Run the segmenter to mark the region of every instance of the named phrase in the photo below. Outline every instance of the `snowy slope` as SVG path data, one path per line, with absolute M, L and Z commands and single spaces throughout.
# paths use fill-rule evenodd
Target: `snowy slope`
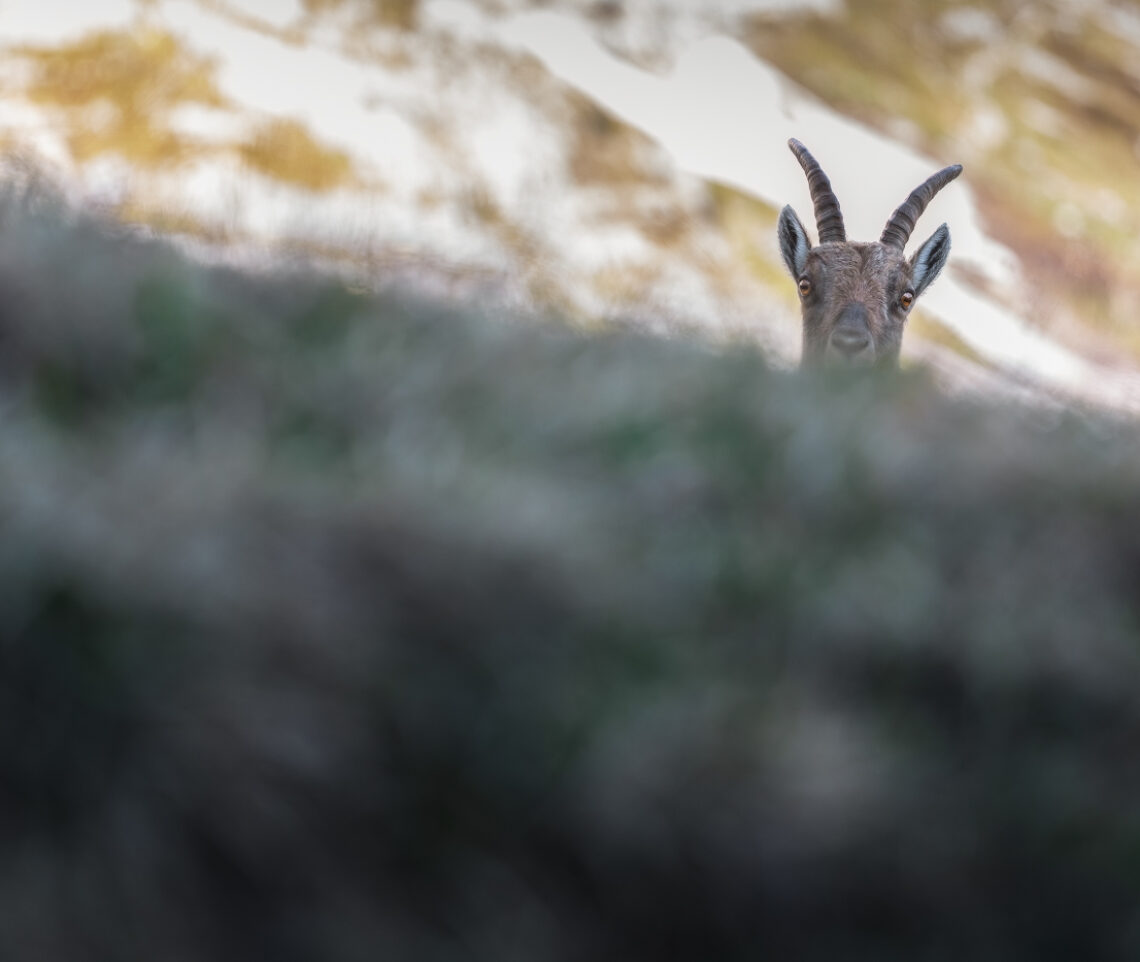
M 757 340 L 785 362 L 795 360 L 798 322 L 767 218 L 788 201 L 810 216 L 806 183 L 785 145 L 789 135 L 805 140 L 825 165 L 841 199 L 851 236 L 871 239 L 911 187 L 952 157 L 933 157 L 828 107 L 729 35 L 746 14 L 777 15 L 788 3 L 730 0 L 700 6 L 645 2 L 616 5 L 564 2 L 537 11 L 524 4 L 432 0 L 414 5 L 414 29 L 370 21 L 351 1 L 320 10 L 298 0 L 166 0 L 134 6 L 121 0 L 90 0 L 80 15 L 62 14 L 59 3 L 0 2 L 2 35 L 17 64 L 0 105 L 0 130 L 7 144 L 51 163 L 78 199 L 232 248 L 300 250 L 341 263 L 371 282 L 449 278 L 466 297 L 472 290 L 537 309 L 552 307 L 584 323 L 625 321 L 667 330 L 694 328 Z M 966 349 L 946 371 L 967 370 L 1122 409 L 1140 409 L 1140 382 L 1132 369 L 1095 362 L 1049 335 L 1011 307 L 1028 282 L 1015 254 L 987 235 L 967 174 L 937 199 L 915 233 L 925 236 L 944 220 L 952 227 L 955 267 L 923 299 L 922 310 Z M 141 164 L 110 141 L 78 157 L 74 132 L 98 110 L 127 112 L 110 93 L 109 104 L 63 104 L 42 81 L 45 50 L 81 56 L 77 43 L 101 28 L 132 50 L 167 34 L 200 66 L 218 95 L 171 105 L 161 117 L 143 118 L 180 147 L 173 159 Z M 259 136 L 281 121 L 304 133 L 303 148 L 350 171 L 315 188 L 258 152 Z M 751 196 L 759 203 L 733 234 L 718 204 L 726 187 L 735 212 Z M 937 361 L 946 351 L 915 331 L 903 353 Z M 816 3 L 825 15 L 837 5 Z

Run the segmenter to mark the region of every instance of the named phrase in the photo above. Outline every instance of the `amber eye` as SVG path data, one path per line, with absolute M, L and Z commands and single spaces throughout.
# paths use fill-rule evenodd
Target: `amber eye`
M 802 297 L 806 297 L 811 291 L 811 283 L 806 277 L 799 279 L 798 288 Z
M 908 310 L 912 305 L 915 299 L 915 295 L 913 291 L 908 290 L 903 292 L 900 298 L 900 304 L 904 310 Z

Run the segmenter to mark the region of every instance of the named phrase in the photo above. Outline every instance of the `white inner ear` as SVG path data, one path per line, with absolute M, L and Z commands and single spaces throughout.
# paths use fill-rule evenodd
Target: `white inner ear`
M 809 244 L 805 234 L 801 231 L 796 231 L 796 245 L 794 254 L 794 258 L 797 274 L 802 274 L 805 268 L 809 250 Z
M 778 228 L 781 252 L 786 264 L 793 275 L 797 277 L 801 276 L 805 268 L 811 245 L 806 233 L 790 204 L 781 211 Z
M 945 261 L 945 254 L 937 263 L 932 265 L 932 256 L 937 252 L 943 251 L 948 240 L 948 228 L 944 223 L 927 241 L 920 249 L 915 256 L 913 270 L 913 286 L 916 291 L 921 291 L 925 285 L 934 280 Z M 933 275 L 928 276 L 933 265 L 934 271 Z
M 916 258 L 913 273 L 913 286 L 916 288 L 921 288 L 930 267 L 928 245 L 920 250 Z

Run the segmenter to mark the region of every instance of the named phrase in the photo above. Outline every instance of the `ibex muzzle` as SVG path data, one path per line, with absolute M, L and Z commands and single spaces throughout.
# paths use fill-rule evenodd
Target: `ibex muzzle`
M 896 366 L 905 322 L 917 298 L 937 277 L 948 259 L 951 235 L 943 223 L 908 261 L 903 252 L 917 221 L 936 193 L 962 172 L 960 164 L 942 169 L 916 188 L 890 218 L 877 243 L 848 242 L 838 200 L 818 163 L 802 143 L 792 138 L 788 143 L 808 178 L 819 235 L 819 245 L 813 249 L 801 221 L 789 205 L 784 208 L 779 219 L 778 234 L 782 255 L 799 288 L 803 320 L 803 365 L 808 366 L 827 364 Z

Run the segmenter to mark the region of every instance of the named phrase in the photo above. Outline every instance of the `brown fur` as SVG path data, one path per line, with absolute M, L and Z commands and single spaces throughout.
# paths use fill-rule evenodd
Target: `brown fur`
M 879 243 L 847 243 L 827 243 L 809 251 L 805 274 L 811 284 L 811 292 L 801 299 L 803 322 L 803 363 L 809 366 L 836 359 L 834 349 L 829 353 L 830 340 L 845 309 L 854 303 L 863 306 L 866 311 L 872 347 L 863 362 L 884 365 L 897 364 L 905 322 L 909 312 L 900 304 L 903 292 L 910 289 L 912 270 L 900 252 Z
M 813 249 L 804 226 L 790 205 L 781 212 L 777 232 L 783 258 L 800 289 L 803 324 L 803 365 L 812 366 L 830 363 L 858 366 L 897 366 L 905 320 L 919 295 L 935 280 L 948 259 L 951 235 L 943 223 L 908 261 L 903 252 L 917 221 L 937 192 L 961 173 L 960 164 L 942 169 L 914 190 L 890 218 L 878 242 L 866 243 L 848 241 L 839 203 L 818 163 L 802 143 L 793 139 L 788 143 L 807 175 L 820 236 L 820 244 Z

